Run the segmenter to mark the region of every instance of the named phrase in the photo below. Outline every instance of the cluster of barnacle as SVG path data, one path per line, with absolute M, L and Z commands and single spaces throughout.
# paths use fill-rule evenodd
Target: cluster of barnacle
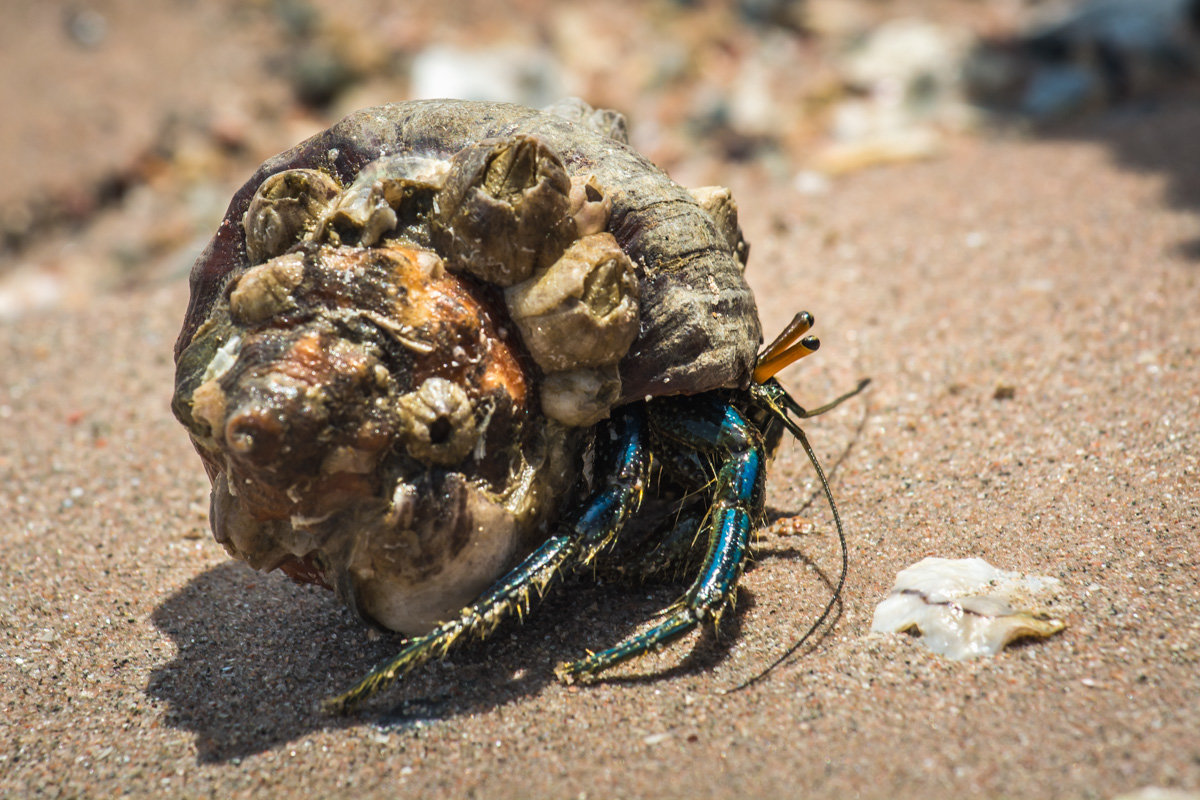
M 261 182 L 242 217 L 247 257 L 180 357 L 175 409 L 189 429 L 212 479 L 213 533 L 231 553 L 260 569 L 281 568 L 295 578 L 330 585 L 360 614 L 396 630 L 424 630 L 467 601 L 544 532 L 545 522 L 572 488 L 587 427 L 607 416 L 622 394 L 618 364 L 638 334 L 639 283 L 634 266 L 607 228 L 612 202 L 593 175 L 570 178 L 558 156 L 536 137 L 520 135 L 474 143 L 445 158 L 411 154 L 384 156 L 363 166 L 347 186 L 320 169 L 285 169 Z
M 324 172 L 300 168 L 277 173 L 262 184 L 244 217 L 249 259 L 257 264 L 304 245 L 372 247 L 401 244 L 430 251 L 459 271 L 503 290 L 509 318 L 517 325 L 526 350 L 546 376 L 540 388 L 543 413 L 569 426 L 589 425 L 606 415 L 621 393 L 617 366 L 638 332 L 638 284 L 632 263 L 611 234 L 605 231 L 612 202 L 592 175 L 569 178 L 560 159 L 537 138 L 521 136 L 471 145 L 446 160 L 410 155 L 383 157 L 365 167 L 345 190 Z M 261 305 L 263 313 L 279 313 L 273 302 L 287 302 L 288 293 L 275 291 L 281 284 L 291 291 L 299 279 L 291 262 L 271 262 L 244 277 L 241 285 L 255 287 L 243 302 Z

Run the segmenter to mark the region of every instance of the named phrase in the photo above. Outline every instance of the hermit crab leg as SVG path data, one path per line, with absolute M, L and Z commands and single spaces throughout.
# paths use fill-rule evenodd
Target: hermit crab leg
M 806 341 L 788 346 L 813 326 L 813 317 L 806 312 L 800 312 L 789 325 L 760 355 L 753 374 L 754 382 L 750 388 L 755 407 L 767 414 L 763 429 L 765 439 L 778 442 L 780 426 L 787 429 L 801 444 L 816 472 L 833 515 L 841 553 L 841 567 L 837 584 L 831 597 L 819 617 L 796 642 L 764 669 L 735 687 L 730 691 L 740 691 L 758 682 L 800 648 L 824 623 L 841 597 L 848 570 L 848 548 L 840 515 L 823 469 L 806 435 L 792 417 L 803 419 L 816 416 L 832 409 L 863 391 L 870 384 L 870 379 L 862 379 L 854 389 L 813 410 L 805 410 L 773 377 L 780 370 L 807 353 L 801 353 L 785 362 L 784 357 Z
M 597 437 L 597 475 L 610 475 L 608 483 L 588 499 L 567 530 L 551 537 L 456 618 L 441 624 L 430 633 L 411 639 L 396 656 L 380 665 L 345 694 L 324 701 L 323 710 L 334 715 L 348 712 L 431 658 L 444 656 L 462 635 L 484 635 L 512 613 L 523 614 L 535 596 L 541 597 L 551 582 L 571 569 L 588 563 L 619 534 L 628 518 L 640 505 L 650 464 L 650 455 L 645 443 L 643 413 L 637 406 L 614 411 L 610 436 L 603 433 Z
M 841 562 L 838 581 L 830 599 L 817 619 L 813 622 L 802 636 L 768 666 L 729 691 L 734 692 L 742 690 L 758 682 L 797 651 L 827 620 L 835 605 L 840 602 L 848 571 L 848 547 L 841 517 L 824 471 L 805 433 L 790 415 L 800 418 L 812 417 L 829 410 L 864 390 L 871 379 L 862 379 L 855 389 L 812 411 L 807 411 L 796 402 L 776 380 L 770 379 L 763 383 L 752 386 L 751 392 L 756 404 L 774 417 L 768 425 L 782 425 L 800 442 L 816 473 L 831 510 L 840 546 Z
M 568 682 L 576 678 L 586 678 L 653 649 L 695 628 L 702 620 L 711 619 L 715 625 L 734 592 L 747 555 L 752 524 L 762 514 L 766 455 L 761 436 L 736 408 L 710 397 L 690 397 L 652 401 L 650 422 L 657 434 L 697 449 L 720 455 L 722 462 L 715 482 L 712 510 L 707 524 L 708 548 L 700 574 L 680 600 L 670 608 L 666 620 L 648 631 L 629 638 L 615 646 L 572 663 L 561 664 L 555 671 L 559 678 Z

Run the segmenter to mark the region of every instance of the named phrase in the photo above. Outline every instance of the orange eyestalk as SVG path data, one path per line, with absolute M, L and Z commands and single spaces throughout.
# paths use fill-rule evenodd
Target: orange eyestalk
M 819 349 L 820 343 L 818 338 L 814 336 L 801 337 L 814 326 L 814 318 L 808 311 L 798 313 L 778 337 L 765 348 L 759 356 L 753 372 L 753 380 L 760 384 L 765 383 L 783 369 Z

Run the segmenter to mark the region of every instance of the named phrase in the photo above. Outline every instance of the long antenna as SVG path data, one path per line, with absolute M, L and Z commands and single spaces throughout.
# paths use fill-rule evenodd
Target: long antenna
M 802 429 L 781 410 L 779 414 L 788 430 L 799 440 L 815 469 L 832 512 L 838 536 L 841 552 L 841 569 L 838 581 L 832 596 L 819 617 L 808 629 L 804 635 L 762 671 L 726 692 L 731 693 L 743 690 L 757 683 L 778 666 L 788 659 L 822 626 L 829 616 L 835 604 L 839 603 L 848 572 L 848 547 L 839 513 L 826 477 L 814 451 Z M 856 393 L 864 387 L 860 386 Z

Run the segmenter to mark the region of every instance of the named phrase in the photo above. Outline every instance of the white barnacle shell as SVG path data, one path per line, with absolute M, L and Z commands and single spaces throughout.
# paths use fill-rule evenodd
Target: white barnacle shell
M 633 265 L 610 233 L 598 233 L 576 240 L 548 270 L 507 290 L 506 299 L 511 315 L 534 359 L 546 371 L 596 367 L 617 363 L 626 353 L 637 335 L 639 290 Z
M 472 402 L 465 388 L 445 378 L 433 377 L 427 379 L 415 390 L 400 396 L 397 401 L 398 412 L 406 431 L 406 446 L 410 455 L 427 463 L 449 466 L 462 460 L 476 447 L 479 436 Z
M 339 193 L 339 186 L 331 176 L 318 170 L 308 169 L 290 169 L 275 174 L 264 180 L 255 193 L 242 219 L 246 237 L 247 254 L 251 264 L 257 264 L 282 254 L 308 233 Z
M 272 259 L 249 270 L 239 279 L 230 292 L 230 308 L 232 317 L 241 324 L 263 323 L 294 305 L 292 293 L 303 281 L 304 257 L 298 253 L 289 253 Z
M 936 653 L 955 660 L 994 655 L 1010 642 L 1025 637 L 1044 638 L 1063 630 L 1066 623 L 1046 612 L 1042 603 L 1060 585 L 1057 579 L 999 570 L 980 558 L 948 559 L 931 557 L 901 571 L 889 596 L 877 606 L 872 625 L 872 632 L 887 633 L 917 630 L 924 645 Z
M 574 219 L 578 236 L 582 237 L 606 231 L 612 209 L 612 196 L 603 189 L 594 174 L 572 176 L 569 197 L 569 212 Z
M 368 247 L 378 244 L 399 225 L 403 227 L 412 222 L 416 211 L 405 206 L 419 206 L 421 196 L 432 194 L 442 189 L 449 171 L 449 164 L 445 160 L 407 155 L 382 157 L 364 167 L 352 183 L 328 209 L 314 232 L 314 239 L 343 244 L 343 233 L 353 232 L 359 246 Z
M 215 353 L 209 363 L 201 380 L 202 383 L 220 379 L 236 362 L 237 354 L 241 346 L 241 337 L 235 335 L 222 345 Z
M 615 365 L 606 367 L 558 371 L 545 376 L 541 390 L 541 400 L 543 411 L 547 417 L 568 426 L 587 426 L 607 417 L 620 394 L 621 386 L 619 374 Z
M 749 246 L 743 236 L 738 220 L 738 206 L 729 189 L 721 186 L 705 186 L 688 190 L 693 197 L 709 216 L 743 269 L 745 269 L 749 252 Z

